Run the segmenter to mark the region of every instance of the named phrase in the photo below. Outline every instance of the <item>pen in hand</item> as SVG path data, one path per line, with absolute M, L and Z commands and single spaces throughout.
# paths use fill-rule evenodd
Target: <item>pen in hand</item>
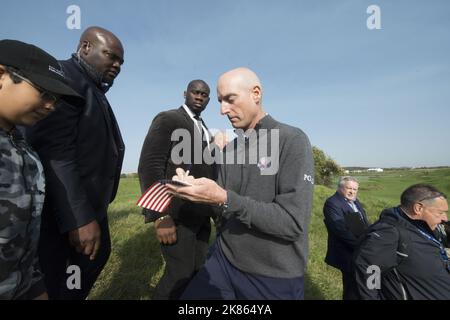
M 180 168 L 182 167 L 176 169 L 176 175 L 171 179 L 185 182 L 186 182 L 189 180 L 193 180 L 193 176 L 189 176 L 191 166 L 189 166 L 185 172 L 183 168 Z
M 192 166 L 193 165 L 189 165 L 185 173 L 185 177 L 188 177 L 190 172 L 190 170 Z

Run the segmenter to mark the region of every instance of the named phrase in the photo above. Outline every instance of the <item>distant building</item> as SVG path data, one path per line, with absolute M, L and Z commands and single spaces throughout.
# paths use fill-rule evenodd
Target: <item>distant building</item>
M 381 172 L 385 171 L 381 168 L 370 168 L 366 170 L 369 172 Z

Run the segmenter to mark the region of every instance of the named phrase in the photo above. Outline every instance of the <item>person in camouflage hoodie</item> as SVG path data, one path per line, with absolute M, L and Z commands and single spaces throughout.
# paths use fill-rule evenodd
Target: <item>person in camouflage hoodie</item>
M 56 59 L 38 47 L 15 40 L 0 40 L 0 47 L 0 299 L 45 299 L 47 296 L 42 274 L 38 267 L 37 248 L 40 231 L 40 217 L 44 201 L 45 185 L 43 168 L 36 153 L 29 147 L 15 126 L 20 125 L 30 126 L 52 112 L 56 101 L 60 98 L 82 98 L 67 85 Z
M 37 293 L 45 291 L 42 281 L 42 275 L 38 268 L 38 264 L 36 255 L 40 224 L 40 215 L 44 199 L 44 180 L 42 167 L 35 153 L 27 146 L 17 130 L 7 132 L 0 128 L 0 176 L 1 180 L 0 193 L 0 298 L 5 299 L 10 299 L 22 296 L 29 290 Z

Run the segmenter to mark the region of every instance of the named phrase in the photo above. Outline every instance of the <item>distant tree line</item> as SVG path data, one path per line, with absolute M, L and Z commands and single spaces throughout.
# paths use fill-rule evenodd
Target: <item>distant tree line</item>
M 344 171 L 340 165 L 336 163 L 333 159 L 328 156 L 320 149 L 313 145 L 313 156 L 315 164 L 315 184 L 323 185 L 327 186 L 331 186 L 333 177 L 342 175 Z

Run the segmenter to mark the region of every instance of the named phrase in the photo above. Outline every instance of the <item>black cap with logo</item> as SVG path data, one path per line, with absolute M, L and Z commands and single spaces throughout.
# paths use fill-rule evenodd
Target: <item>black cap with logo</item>
M 0 64 L 18 69 L 23 76 L 39 87 L 47 91 L 64 96 L 82 97 L 78 94 L 69 86 L 59 63 L 55 58 L 43 50 L 33 45 L 15 40 L 0 40 Z

